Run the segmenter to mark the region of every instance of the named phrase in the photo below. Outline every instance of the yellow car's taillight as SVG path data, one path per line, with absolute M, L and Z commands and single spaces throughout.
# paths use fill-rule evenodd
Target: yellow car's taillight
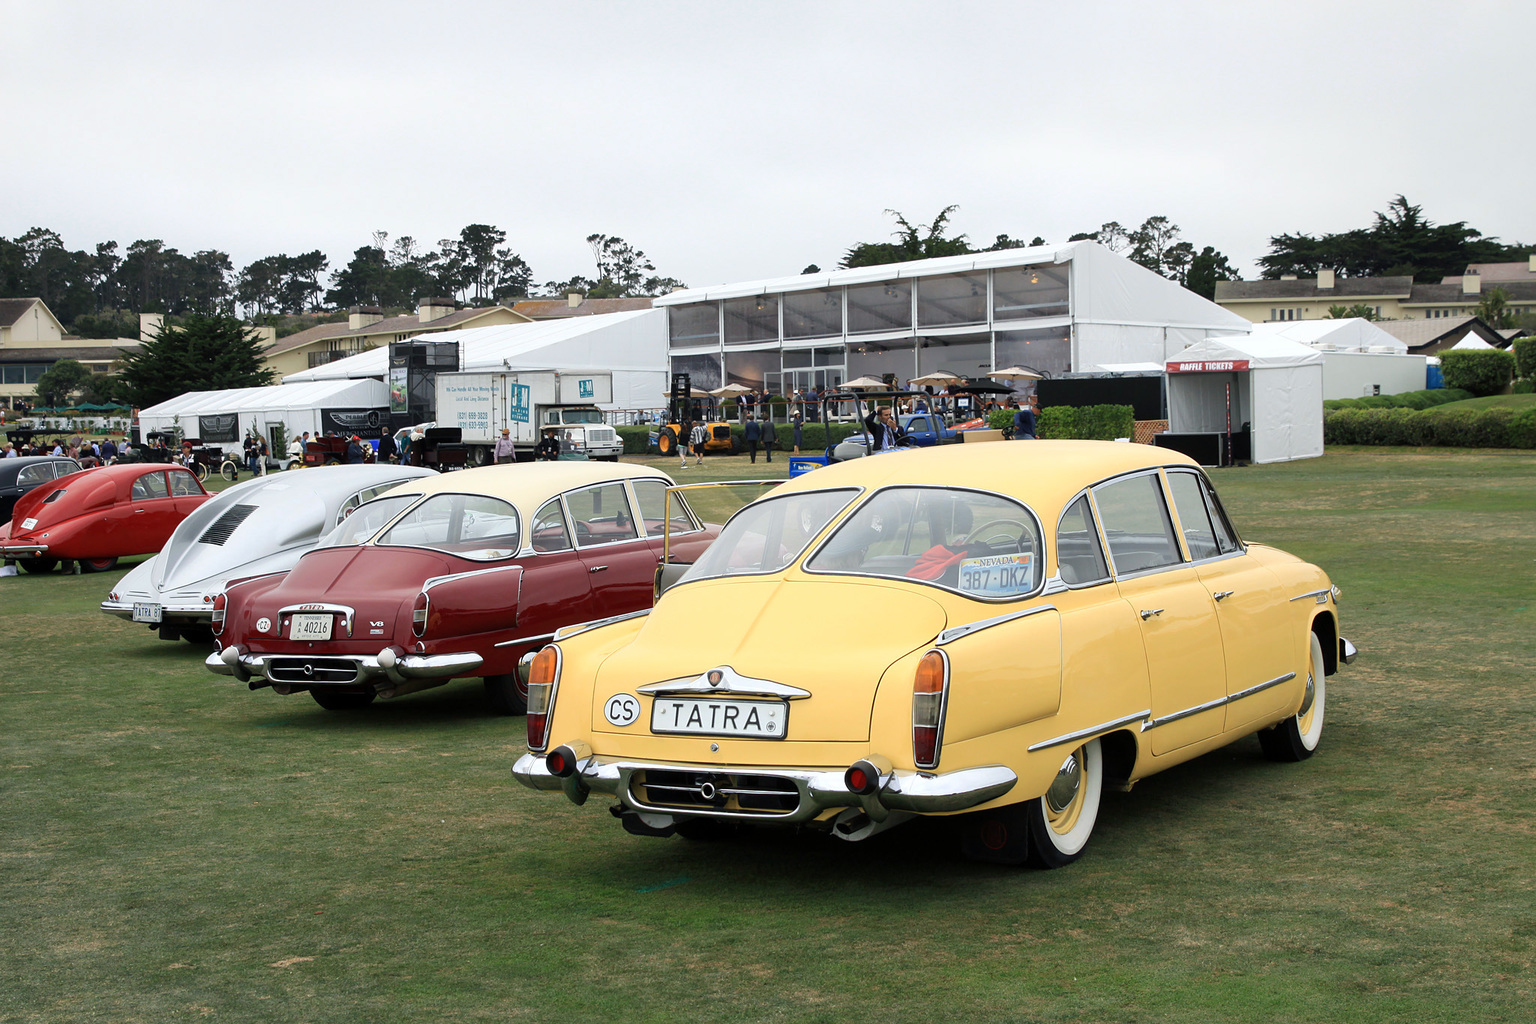
M 935 768 L 940 758 L 949 669 L 947 657 L 942 651 L 934 650 L 924 655 L 914 675 L 912 705 L 912 736 L 914 763 L 920 768 Z
M 540 650 L 532 662 L 529 672 L 526 714 L 527 739 L 530 750 L 543 753 L 548 744 L 548 725 L 553 706 L 561 662 L 559 648 L 551 644 Z

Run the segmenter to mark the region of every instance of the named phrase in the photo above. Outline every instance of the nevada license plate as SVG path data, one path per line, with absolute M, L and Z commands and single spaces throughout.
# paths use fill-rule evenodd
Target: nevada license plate
M 787 732 L 788 703 L 782 701 L 721 700 L 717 699 L 662 696 L 653 701 L 651 731 L 657 734 L 731 736 L 760 739 L 783 739 Z
M 333 616 L 329 614 L 300 614 L 293 614 L 291 627 L 290 640 L 328 640 L 332 637 Z
M 162 616 L 161 606 L 155 603 L 144 603 L 134 602 L 132 613 L 132 621 L 152 624 L 161 622 Z

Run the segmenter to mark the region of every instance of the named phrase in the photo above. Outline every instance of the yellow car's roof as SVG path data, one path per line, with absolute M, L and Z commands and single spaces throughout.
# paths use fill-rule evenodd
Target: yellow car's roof
M 869 490 L 892 485 L 929 484 L 995 491 L 1020 497 L 1043 516 L 1060 507 L 1086 486 L 1116 475 L 1159 466 L 1199 466 L 1193 459 L 1175 451 L 1142 444 L 1096 441 L 1035 440 L 959 444 L 903 451 L 854 459 L 800 475 L 773 492 L 780 493 L 853 485 Z
M 672 479 L 664 472 L 646 467 L 604 462 L 571 461 L 548 461 L 500 465 L 444 473 L 409 481 L 389 492 L 391 496 L 411 494 L 458 493 L 484 494 L 502 498 L 519 505 L 535 507 L 560 493 L 579 487 L 634 478 L 662 479 L 671 485 Z

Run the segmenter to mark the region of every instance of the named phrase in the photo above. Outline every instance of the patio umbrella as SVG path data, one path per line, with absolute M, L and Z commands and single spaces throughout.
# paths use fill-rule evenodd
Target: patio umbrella
M 943 387 L 965 379 L 957 375 L 947 373 L 943 371 L 935 371 L 920 377 L 914 378 L 909 382 L 914 385 L 933 385 Z
M 746 386 L 735 383 L 729 383 L 720 388 L 714 389 L 708 393 L 718 397 L 725 397 L 747 393 L 754 390 Z
M 889 387 L 885 381 L 865 376 L 854 379 L 845 383 L 841 386 L 844 389 L 885 389 Z
M 1014 366 L 1007 368 L 993 371 L 985 376 L 993 378 L 1007 380 L 1038 380 L 1043 379 L 1043 374 L 1020 366 Z

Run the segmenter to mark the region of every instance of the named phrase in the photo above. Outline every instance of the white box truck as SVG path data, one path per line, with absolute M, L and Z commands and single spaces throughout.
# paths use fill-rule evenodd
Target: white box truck
M 588 458 L 617 461 L 623 445 L 614 428 L 605 424 L 598 404 L 613 402 L 613 383 L 610 371 L 532 370 L 439 373 L 435 385 L 437 427 L 460 427 L 471 465 L 485 465 L 494 462 L 494 447 L 503 427 L 509 429 L 519 460 L 531 459 L 544 427 L 555 426 L 558 430 L 562 453 L 584 453 Z

